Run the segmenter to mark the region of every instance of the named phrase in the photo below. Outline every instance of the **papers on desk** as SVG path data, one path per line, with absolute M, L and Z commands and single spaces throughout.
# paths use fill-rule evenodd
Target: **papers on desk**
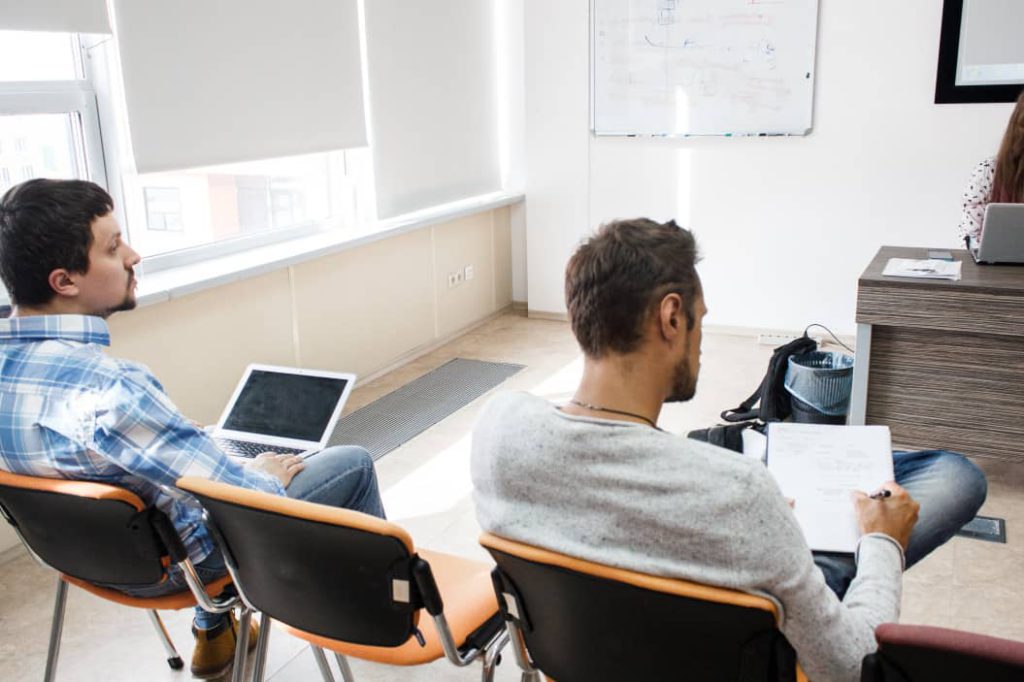
M 937 279 L 956 281 L 961 279 L 962 262 L 931 259 L 916 259 L 890 258 L 882 272 L 883 276 Z
M 870 494 L 894 478 L 890 432 L 886 426 L 834 426 L 786 423 L 774 423 L 769 426 L 767 446 L 767 466 L 786 497 L 795 500 L 794 513 L 811 550 L 854 553 L 860 534 L 851 494 L 856 489 Z

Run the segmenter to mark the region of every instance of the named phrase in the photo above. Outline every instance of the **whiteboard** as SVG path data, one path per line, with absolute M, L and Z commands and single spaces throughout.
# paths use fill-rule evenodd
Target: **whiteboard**
M 805 135 L 811 130 L 818 0 L 592 0 L 592 130 L 599 135 Z

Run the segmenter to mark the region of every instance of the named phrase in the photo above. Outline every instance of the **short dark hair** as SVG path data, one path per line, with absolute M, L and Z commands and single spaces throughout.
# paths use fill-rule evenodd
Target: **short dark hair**
M 696 242 L 692 234 L 672 221 L 662 224 L 643 218 L 615 221 L 601 226 L 597 233 L 579 247 L 567 265 L 565 286 L 566 300 L 572 329 L 584 353 L 597 359 L 609 352 L 627 353 L 635 350 L 643 336 L 643 325 L 653 305 L 670 293 L 677 293 L 682 297 L 689 330 L 694 325 L 694 303 L 701 292 L 700 281 L 695 268 L 698 258 Z
M 53 270 L 62 268 L 72 272 L 87 272 L 89 265 L 89 251 L 93 240 L 91 224 L 94 220 L 111 212 L 113 208 L 112 198 L 103 188 L 91 182 L 76 180 L 33 179 L 12 187 L 0 200 L 0 276 L 14 304 L 42 305 L 51 301 L 55 294 L 47 279 Z

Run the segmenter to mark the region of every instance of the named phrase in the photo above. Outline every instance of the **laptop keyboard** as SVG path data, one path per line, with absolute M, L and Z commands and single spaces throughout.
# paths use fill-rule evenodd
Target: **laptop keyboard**
M 288 448 L 244 441 L 221 438 L 214 439 L 226 454 L 249 458 L 253 458 L 264 452 L 272 452 L 280 454 L 299 454 L 305 451 L 301 449 Z

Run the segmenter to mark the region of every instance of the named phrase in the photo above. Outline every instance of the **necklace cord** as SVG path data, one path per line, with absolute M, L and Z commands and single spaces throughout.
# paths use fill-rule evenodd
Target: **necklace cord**
M 573 398 L 569 400 L 571 404 L 593 411 L 603 412 L 625 416 L 633 417 L 642 420 L 654 428 L 660 430 L 654 421 L 643 415 L 622 410 L 615 409 L 591 404 L 580 401 Z

